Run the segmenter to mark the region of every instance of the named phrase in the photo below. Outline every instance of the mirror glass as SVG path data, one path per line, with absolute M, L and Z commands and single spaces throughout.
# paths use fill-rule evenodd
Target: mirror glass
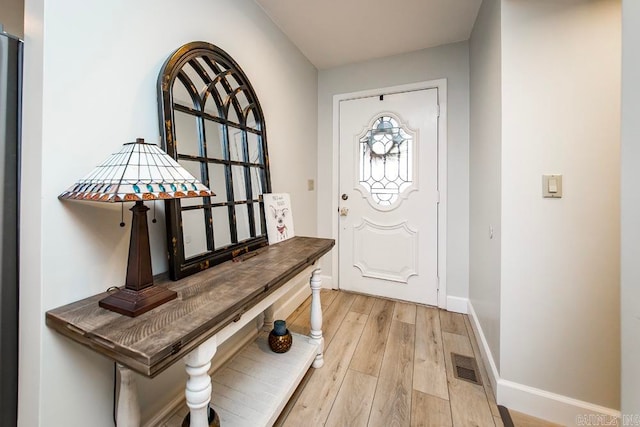
M 249 105 L 249 102 L 246 95 L 245 95 L 244 91 L 239 91 L 236 96 L 236 98 L 238 101 L 241 111 L 245 111 Z
M 236 212 L 236 216 L 238 224 L 237 233 L 239 242 L 249 239 L 251 236 L 249 223 L 248 208 L 247 204 L 235 205 Z
M 220 113 L 220 108 L 217 103 L 214 95 L 208 92 L 204 102 L 204 111 L 209 115 L 215 117 L 219 117 L 223 114 Z
M 189 62 L 183 66 L 182 71 L 187 77 L 193 85 L 200 96 L 203 95 L 207 88 L 207 85 L 202 78 L 198 73 L 194 67 L 198 67 L 199 65 L 196 60 L 195 62 Z
M 253 164 L 262 164 L 263 162 L 262 156 L 260 148 L 261 143 L 258 135 L 247 131 L 247 140 L 248 148 L 249 162 Z
M 226 89 L 221 81 L 219 81 L 215 83 L 214 87 L 215 91 L 219 94 L 220 98 L 222 100 L 222 104 L 223 106 L 228 97 L 228 93 Z
M 228 201 L 226 179 L 226 175 L 225 171 L 227 167 L 223 164 L 214 163 L 210 163 L 208 167 L 209 173 L 209 188 L 217 195 L 211 198 L 212 203 L 220 203 Z
M 226 77 L 226 79 L 232 89 L 233 90 L 234 90 L 240 86 L 235 75 L 231 74 L 227 74 Z
M 186 107 L 194 108 L 193 101 L 189 93 L 184 85 L 180 80 L 176 80 L 173 89 L 173 101 L 175 104 L 179 104 Z
M 197 161 L 185 160 L 180 160 L 179 163 L 191 174 L 202 182 L 204 183 L 206 177 L 202 176 L 201 167 L 202 163 Z M 184 198 L 180 200 L 181 205 L 182 207 L 195 206 L 201 205 L 204 203 L 203 198 L 199 197 L 193 198 Z
M 227 207 L 216 207 L 212 209 L 214 237 L 214 245 L 215 249 L 219 249 L 231 245 L 231 238 L 229 222 L 229 211 Z
M 198 118 L 182 111 L 174 111 L 174 117 L 175 121 L 174 126 L 176 138 L 176 142 L 179 154 L 194 156 L 200 156 L 200 145 L 198 131 Z
M 230 127 L 229 132 L 230 140 L 229 138 L 230 152 L 230 158 L 232 161 L 236 161 L 240 162 L 244 161 L 243 146 L 243 139 L 242 137 L 244 132 L 242 130 Z
M 262 182 L 263 182 L 262 175 L 262 169 L 255 167 L 251 167 L 250 170 L 251 180 L 252 192 L 252 196 L 254 200 L 258 200 L 263 193 Z
M 207 253 L 207 246 L 204 211 L 205 210 L 199 209 L 187 210 L 182 211 L 183 233 L 185 258 L 190 258 Z
M 262 223 L 260 205 L 259 203 L 254 203 L 254 208 L 253 208 L 255 224 L 256 231 L 256 235 L 261 235 L 262 233 Z
M 233 181 L 234 193 L 234 201 L 242 201 L 247 200 L 247 188 L 245 182 L 245 168 L 241 166 L 232 166 Z
M 224 138 L 224 125 L 210 120 L 205 120 L 205 132 L 207 155 L 208 158 L 224 160 L 225 159 Z
M 256 115 L 254 109 L 250 109 L 246 114 L 247 115 L 246 120 L 246 126 L 249 128 L 258 130 L 260 128 L 259 123 L 256 117 Z
M 240 123 L 239 116 L 237 112 L 237 105 L 233 102 L 231 98 L 229 100 L 229 106 L 228 111 L 227 120 L 235 124 L 239 124 Z

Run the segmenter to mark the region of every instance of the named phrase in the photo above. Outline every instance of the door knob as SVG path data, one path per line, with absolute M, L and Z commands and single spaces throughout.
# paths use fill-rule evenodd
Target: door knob
M 344 201 L 348 200 L 348 196 L 345 192 L 345 194 L 342 194 L 341 198 L 343 199 L 341 200 L 346 200 Z
M 349 209 L 344 207 L 343 206 L 340 210 L 340 216 L 346 216 L 348 215 Z

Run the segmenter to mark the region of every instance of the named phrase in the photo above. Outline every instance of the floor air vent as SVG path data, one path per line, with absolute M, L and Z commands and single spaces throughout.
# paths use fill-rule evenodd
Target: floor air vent
M 454 369 L 454 375 L 456 378 L 470 382 L 474 384 L 481 385 L 482 381 L 477 368 L 476 360 L 473 358 L 454 353 L 451 353 L 452 360 Z

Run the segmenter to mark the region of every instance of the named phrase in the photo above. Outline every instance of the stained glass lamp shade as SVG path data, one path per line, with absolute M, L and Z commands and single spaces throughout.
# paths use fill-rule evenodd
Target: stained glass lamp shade
M 134 201 L 135 205 L 130 209 L 133 213 L 127 272 L 125 286 L 100 301 L 99 306 L 132 317 L 139 315 L 175 298 L 178 294 L 163 287 L 154 286 L 153 281 L 146 211 L 150 210 L 144 205 L 143 201 L 150 200 L 214 196 L 215 194 L 195 178 L 166 153 L 154 144 L 145 143 L 140 137 L 136 142 L 124 144 L 121 150 L 113 154 L 93 171 L 73 185 L 58 197 L 64 199 L 105 202 L 123 202 Z

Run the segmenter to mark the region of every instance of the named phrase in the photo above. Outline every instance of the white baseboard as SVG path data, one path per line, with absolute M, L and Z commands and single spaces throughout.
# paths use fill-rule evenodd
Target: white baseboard
M 493 389 L 496 393 L 496 400 L 499 405 L 539 418 L 564 425 L 578 425 L 581 417 L 586 420 L 591 416 L 601 420 L 609 420 L 622 417 L 620 411 L 539 389 L 500 378 L 498 370 L 471 301 L 469 301 L 468 306 L 469 316 L 482 356 Z
M 327 289 L 338 289 L 336 285 L 335 287 L 333 281 L 333 276 L 320 275 L 322 288 Z
M 498 380 L 500 379 L 498 370 L 494 359 L 483 331 L 480 324 L 476 313 L 470 300 L 468 302 L 468 311 L 469 319 L 473 329 L 481 354 L 483 362 L 491 383 L 492 388 L 496 393 Z
M 620 411 L 615 410 L 565 396 L 502 379 L 498 381 L 497 403 L 514 410 L 563 425 L 586 425 L 587 420 L 591 419 L 602 420 L 599 424 L 590 425 L 619 425 L 617 424 L 608 424 L 621 417 Z
M 159 411 L 155 412 L 154 416 L 141 425 L 144 427 L 153 427 L 161 425 L 180 407 L 186 404 L 184 393 L 183 391 L 181 394 L 177 395 L 168 403 L 162 407 Z
M 458 313 L 467 314 L 468 312 L 468 299 L 466 298 L 451 296 L 446 296 L 446 310 L 449 311 Z

